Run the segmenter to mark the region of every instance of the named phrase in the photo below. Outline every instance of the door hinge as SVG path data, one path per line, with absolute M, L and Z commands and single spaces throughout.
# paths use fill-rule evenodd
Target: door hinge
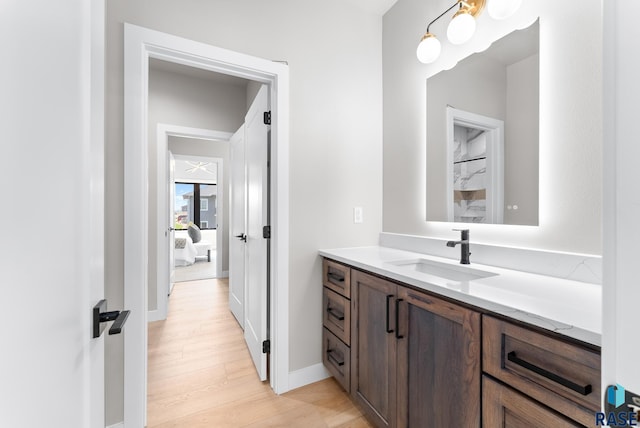
M 263 121 L 265 125 L 271 125 L 271 111 L 268 111 L 263 113 Z
M 263 238 L 266 239 L 270 239 L 271 237 L 271 227 L 269 226 L 264 226 L 263 229 Z
M 270 346 L 270 340 L 266 340 L 262 342 L 262 352 L 269 355 L 271 347 Z

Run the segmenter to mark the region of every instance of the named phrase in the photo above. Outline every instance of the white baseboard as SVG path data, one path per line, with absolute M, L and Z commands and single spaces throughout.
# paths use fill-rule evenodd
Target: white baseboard
M 166 315 L 164 318 L 162 315 L 159 310 L 149 310 L 147 314 L 147 321 L 150 322 L 162 320 L 166 319 Z
M 298 370 L 289 373 L 289 391 L 330 377 L 330 375 L 322 363 L 321 363 Z
M 124 422 L 120 422 L 118 423 L 117 423 L 113 425 L 111 425 L 105 428 L 124 428 Z
M 222 276 L 220 277 L 224 278 L 228 278 L 229 276 L 229 271 L 223 271 L 222 274 Z

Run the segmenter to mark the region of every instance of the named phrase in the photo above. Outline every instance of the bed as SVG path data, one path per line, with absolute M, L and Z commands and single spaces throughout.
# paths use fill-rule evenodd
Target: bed
M 191 238 L 187 233 L 180 233 L 176 230 L 175 241 L 174 256 L 175 266 L 187 266 L 191 265 L 195 262 L 198 252 Z
M 188 266 L 194 264 L 197 257 L 206 258 L 208 262 L 211 262 L 211 252 L 213 248 L 213 244 L 210 241 L 202 240 L 194 244 L 192 239 L 186 231 L 181 230 L 175 232 L 174 256 L 175 266 Z

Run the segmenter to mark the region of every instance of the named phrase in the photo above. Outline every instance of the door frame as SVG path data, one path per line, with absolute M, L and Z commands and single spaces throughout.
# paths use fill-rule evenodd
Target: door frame
M 244 330 L 246 283 L 245 279 L 246 257 L 246 249 L 243 245 L 242 264 L 242 280 L 238 281 L 237 259 L 234 252 L 234 246 L 238 244 L 238 239 L 235 219 L 235 216 L 237 208 L 235 203 L 237 178 L 235 174 L 237 165 L 235 147 L 240 141 L 244 147 L 242 147 L 243 154 L 242 165 L 242 183 L 243 191 L 242 224 L 241 233 L 246 234 L 246 157 L 244 156 L 246 151 L 245 136 L 245 123 L 243 123 L 229 140 L 229 234 L 229 304 L 229 309 L 232 313 L 240 326 Z M 236 300 L 235 287 L 238 284 L 242 284 L 242 289 L 241 316 L 238 316 L 238 306 L 237 302 L 232 305 L 232 300 Z
M 278 395 L 289 390 L 289 248 L 289 74 L 288 65 L 239 53 L 130 24 L 124 23 L 124 180 L 124 213 L 128 225 L 124 238 L 124 302 L 126 307 L 132 310 L 124 340 L 124 426 L 146 426 L 147 318 L 147 266 L 149 250 L 147 220 L 149 211 L 148 200 L 148 100 L 149 58 L 153 58 L 253 80 L 270 86 L 272 121 L 271 184 L 271 216 L 272 237 L 269 243 L 271 251 L 270 270 L 271 291 L 270 326 L 271 353 L 270 364 L 270 385 Z
M 156 191 L 157 234 L 158 238 L 156 249 L 156 276 L 157 280 L 156 305 L 156 310 L 148 311 L 148 321 L 164 320 L 167 316 L 168 306 L 168 296 L 160 292 L 160 286 L 170 281 L 168 269 L 161 261 L 168 257 L 169 249 L 169 241 L 162 238 L 167 229 L 166 208 L 168 204 L 169 190 L 166 186 L 168 182 L 168 174 L 167 155 L 169 143 L 169 137 L 179 137 L 206 140 L 210 142 L 228 142 L 233 134 L 227 132 L 159 123 L 157 126 Z M 223 203 L 224 190 L 223 165 L 217 160 L 218 168 L 217 179 L 219 184 L 218 191 L 220 196 L 219 205 Z M 216 257 L 216 278 L 224 277 L 222 269 L 222 257 Z M 216 233 L 216 248 L 221 250 L 223 243 L 223 237 L 222 233 Z M 224 220 L 224 207 L 216 214 L 220 225 Z

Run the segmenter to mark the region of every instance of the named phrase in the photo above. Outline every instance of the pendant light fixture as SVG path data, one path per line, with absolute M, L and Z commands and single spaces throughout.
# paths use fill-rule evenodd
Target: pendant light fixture
M 512 15 L 517 11 L 521 4 L 522 0 L 457 0 L 454 4 L 433 20 L 428 24 L 427 29 L 418 46 L 416 53 L 419 61 L 426 64 L 434 62 L 440 54 L 441 50 L 441 44 L 437 37 L 429 31 L 431 25 L 445 15 L 454 8 L 458 7 L 447 28 L 447 37 L 450 43 L 456 45 L 462 44 L 470 40 L 475 32 L 476 28 L 476 18 L 483 10 L 487 1 L 489 13 L 494 19 L 505 19 Z

